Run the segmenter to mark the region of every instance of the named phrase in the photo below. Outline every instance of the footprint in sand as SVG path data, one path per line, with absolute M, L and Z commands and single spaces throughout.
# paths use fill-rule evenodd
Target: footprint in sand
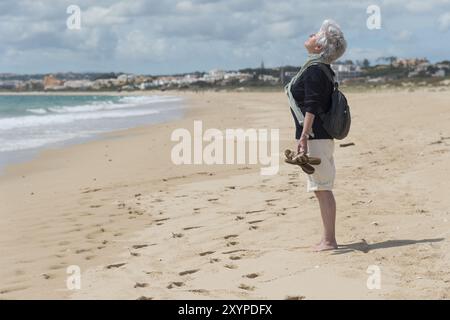
M 166 287 L 169 289 L 171 289 L 175 287 L 179 287 L 184 286 L 184 283 L 182 282 L 172 282 Z
M 222 252 L 222 254 L 229 254 L 239 252 L 244 252 L 248 250 L 244 249 L 237 249 L 235 250 L 234 250 Z
M 157 271 L 143 271 L 146 275 L 157 276 L 162 276 L 163 272 Z
M 202 227 L 204 226 L 194 226 L 190 227 L 186 227 L 182 229 L 184 230 L 187 231 L 185 230 L 197 229 Z
M 241 277 L 247 277 L 245 278 L 253 279 L 261 275 L 257 273 L 249 273 L 251 274 L 244 275 Z
M 136 299 L 137 300 L 153 300 L 153 297 L 150 297 L 142 296 Z
M 157 223 L 157 225 L 159 225 L 164 224 L 161 222 L 169 220 L 171 218 L 160 218 L 162 219 L 157 219 L 153 221 Z
M 45 273 L 41 274 L 41 276 L 46 280 L 48 280 L 54 278 L 54 275 Z
M 192 274 L 197 272 L 201 270 L 199 269 L 191 269 L 193 270 L 188 270 L 180 272 L 179 273 L 180 277 L 181 276 Z
M 89 193 L 97 192 L 103 189 L 97 188 L 95 189 L 89 189 L 85 191 L 81 192 L 84 193 L 82 194 Z
M 231 260 L 239 260 L 243 258 L 240 256 L 233 255 L 228 258 Z
M 211 263 L 215 263 L 220 262 L 220 259 L 216 258 L 211 258 L 209 262 Z
M 114 269 L 119 268 L 126 265 L 126 263 L 120 263 L 116 264 L 113 264 L 106 266 L 106 269 Z
M 198 255 L 202 256 L 209 255 L 215 253 L 215 251 L 205 251 L 207 252 L 203 252 Z
M 228 241 L 227 246 L 233 246 L 239 244 L 239 242 L 235 241 L 230 241 L 232 242 L 229 242 Z
M 143 245 L 133 245 L 132 248 L 135 249 L 139 249 L 144 248 L 150 246 L 146 244 L 141 244 Z
M 75 254 L 79 254 L 92 251 L 92 249 L 79 249 L 75 251 Z
M 28 287 L 24 286 L 18 286 L 16 287 L 12 287 L 4 289 L 0 289 L 0 295 L 1 295 L 18 291 L 20 291 L 28 289 Z
M 253 225 L 249 227 L 249 230 L 254 230 L 258 229 L 258 226 Z
M 180 238 L 184 236 L 182 233 L 173 233 L 172 231 L 172 237 L 175 238 Z
M 209 291 L 205 289 L 192 289 L 187 291 L 195 293 L 201 293 L 205 294 L 209 293 Z
M 262 209 L 260 210 L 256 210 L 246 211 L 245 214 L 250 214 L 264 212 L 265 210 L 266 209 Z
M 235 269 L 239 268 L 235 265 L 231 264 L 227 264 L 223 266 L 226 268 L 231 269 Z
M 230 234 L 232 235 L 228 235 L 223 238 L 226 239 L 226 240 L 230 238 L 234 238 L 239 236 L 235 234 Z
M 134 286 L 134 288 L 143 288 L 148 287 L 148 284 L 146 283 L 139 283 L 137 282 Z
M 286 212 L 277 212 L 275 214 L 278 216 L 282 215 L 280 216 L 282 216 L 286 215 Z
M 250 286 L 245 284 L 240 284 L 239 287 L 241 289 L 249 291 L 253 291 L 255 288 L 254 286 Z
M 287 300 L 303 300 L 307 297 L 303 296 L 299 295 L 301 296 L 288 296 L 284 299 Z
M 265 221 L 263 220 L 256 220 L 252 221 L 247 222 L 250 224 L 254 224 L 259 223 Z

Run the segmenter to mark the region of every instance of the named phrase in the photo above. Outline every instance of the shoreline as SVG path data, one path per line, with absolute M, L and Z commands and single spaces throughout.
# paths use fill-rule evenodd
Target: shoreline
M 165 111 L 165 113 L 151 116 L 144 125 L 140 119 L 132 118 L 123 118 L 127 124 L 123 124 L 121 129 L 112 127 L 93 133 L 86 135 L 81 133 L 81 134 L 75 137 L 70 137 L 69 139 L 52 142 L 37 147 L 24 149 L 4 151 L 4 153 L 11 159 L 0 160 L 0 177 L 4 174 L 5 170 L 8 166 L 14 166 L 15 164 L 24 163 L 31 161 L 47 150 L 56 150 L 75 145 L 87 143 L 93 141 L 104 139 L 110 135 L 114 136 L 130 129 L 149 126 L 155 124 L 168 122 L 182 118 L 185 111 L 185 103 L 182 98 L 177 102 L 180 106 L 178 109 Z M 179 97 L 173 94 L 156 94 L 153 96 L 162 97 Z M 142 95 L 116 95 L 121 97 L 125 97 L 129 96 L 136 97 L 150 96 L 150 93 Z M 141 108 L 152 107 L 152 105 L 148 104 L 146 105 L 135 106 Z M 36 93 L 29 94 L 24 96 L 32 96 Z M 80 93 L 79 96 L 87 96 L 83 93 Z M 100 94 L 100 96 L 105 96 L 104 94 Z M 42 97 L 47 95 L 38 95 Z M 115 95 L 106 95 L 109 96 L 117 96 Z M 94 126 L 90 129 L 94 130 Z M 99 120 L 104 120 L 100 118 Z M 2 156 L 1 151 L 0 156 Z
M 348 141 L 356 143 L 351 147 L 341 149 L 336 141 L 337 184 L 335 193 L 338 203 L 338 240 L 342 247 L 336 252 L 317 254 L 310 251 L 310 246 L 316 241 L 321 228 L 317 202 L 305 190 L 306 178 L 298 169 L 280 162 L 280 173 L 272 177 L 260 176 L 259 165 L 195 165 L 173 166 L 170 160 L 170 133 L 177 128 L 193 129 L 193 120 L 201 119 L 207 127 L 220 129 L 246 127 L 280 129 L 280 150 L 293 146 L 294 126 L 284 93 L 266 93 L 186 92 L 186 116 L 179 120 L 107 133 L 108 138 L 43 152 L 30 162 L 9 167 L 7 175 L 0 177 L 0 245 L 3 254 L 0 266 L 0 299 L 44 299 L 61 298 L 84 299 L 136 299 L 143 296 L 157 299 L 240 298 L 283 299 L 288 296 L 308 299 L 383 298 L 448 298 L 448 284 L 450 280 L 449 201 L 445 194 L 450 182 L 448 129 L 445 121 L 436 121 L 450 116 L 447 105 L 450 93 L 351 93 L 353 125 Z M 66 268 L 71 265 L 80 266 L 82 276 L 82 289 L 74 292 L 66 289 Z M 381 290 L 367 290 L 367 269 L 370 265 L 380 265 L 383 277 Z M 423 114 L 423 103 L 433 108 L 433 112 Z M 408 123 L 403 122 L 405 111 L 410 116 Z M 379 130 L 380 121 L 384 121 L 384 130 Z
M 15 92 L 17 91 L 12 92 L 0 91 L 0 95 L 18 95 L 16 96 L 25 95 L 58 95 L 62 96 L 71 95 L 93 95 L 116 96 L 134 96 L 154 94 L 161 95 L 166 95 L 170 91 L 152 90 L 143 90 L 141 91 L 125 91 L 121 92 L 115 91 L 59 91 L 33 91 Z

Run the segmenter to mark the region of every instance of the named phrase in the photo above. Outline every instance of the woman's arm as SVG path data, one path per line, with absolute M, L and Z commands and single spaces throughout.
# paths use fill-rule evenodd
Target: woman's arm
M 315 116 L 313 113 L 307 112 L 306 112 L 304 121 L 303 125 L 303 129 L 298 145 L 298 150 L 296 150 L 300 153 L 302 152 L 306 154 L 307 154 L 308 151 L 307 146 L 307 142 L 314 120 Z

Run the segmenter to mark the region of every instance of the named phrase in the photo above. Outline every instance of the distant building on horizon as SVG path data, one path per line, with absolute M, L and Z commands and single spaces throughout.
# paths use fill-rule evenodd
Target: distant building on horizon
M 51 89 L 50 90 L 60 89 L 63 87 L 64 81 L 58 79 L 54 76 L 51 73 L 50 75 L 44 76 L 43 83 L 44 87 L 44 91 L 45 90 Z
M 336 75 L 335 77 L 337 82 L 338 81 L 342 81 L 347 79 L 351 79 L 360 77 L 362 75 L 362 71 L 360 66 L 352 63 L 340 62 L 336 62 L 332 64 L 331 65 L 331 69 L 332 68 Z

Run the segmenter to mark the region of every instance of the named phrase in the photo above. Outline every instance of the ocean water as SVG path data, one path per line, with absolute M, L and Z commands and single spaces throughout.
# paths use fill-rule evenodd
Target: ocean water
M 75 95 L 71 96 L 49 95 L 6 95 L 0 97 L 0 173 L 5 165 L 31 159 L 40 149 L 59 147 L 67 144 L 83 142 L 96 137 L 101 133 L 124 129 L 146 124 L 157 123 L 179 118 L 183 115 L 183 99 L 175 96 L 133 96 Z

